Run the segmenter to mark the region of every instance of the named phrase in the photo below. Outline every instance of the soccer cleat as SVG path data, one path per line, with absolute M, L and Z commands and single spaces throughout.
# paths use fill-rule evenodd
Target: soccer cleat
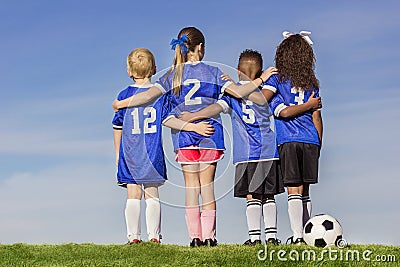
M 203 245 L 202 241 L 198 238 L 194 238 L 190 243 L 190 247 L 199 247 Z
M 243 245 L 254 246 L 261 244 L 261 240 L 257 240 L 251 241 L 251 239 L 247 239 L 249 240 L 245 241 Z
M 204 240 L 203 244 L 204 246 L 208 246 L 212 247 L 217 246 L 217 240 L 215 239 L 207 239 L 205 240 Z
M 153 239 L 149 240 L 149 242 L 155 243 L 159 244 L 161 242 L 156 238 L 151 238 Z
M 127 244 L 130 245 L 135 245 L 141 243 L 142 241 L 138 239 L 133 239 L 133 240 L 128 242 Z
M 292 244 L 299 245 L 306 244 L 303 238 L 297 238 L 295 241 L 292 235 L 291 237 L 290 237 L 287 239 L 286 244 Z M 288 243 L 289 241 L 290 239 L 290 243 Z
M 275 238 L 269 238 L 266 242 L 267 245 L 279 245 L 281 242 L 279 239 Z
M 303 238 L 297 238 L 294 242 L 293 244 L 299 245 L 306 244 Z

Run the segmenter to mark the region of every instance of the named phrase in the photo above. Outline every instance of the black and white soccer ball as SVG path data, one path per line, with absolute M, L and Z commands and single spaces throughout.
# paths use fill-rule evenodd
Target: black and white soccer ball
M 343 237 L 342 239 L 343 232 L 342 228 L 339 222 L 333 217 L 329 215 L 325 214 L 319 214 L 309 219 L 306 223 L 303 230 L 303 237 L 306 244 L 313 246 L 320 247 L 324 247 L 336 245 L 337 246 L 341 246 L 343 242 Z

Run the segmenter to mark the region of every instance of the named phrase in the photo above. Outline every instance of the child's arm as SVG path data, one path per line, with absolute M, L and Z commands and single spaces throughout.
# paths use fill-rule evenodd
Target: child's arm
M 279 117 L 286 118 L 294 117 L 304 113 L 310 110 L 314 110 L 322 108 L 321 97 L 318 97 L 314 98 L 314 93 L 313 91 L 310 97 L 306 103 L 299 105 L 288 106 L 279 112 Z
M 265 97 L 263 93 L 261 92 L 253 92 L 249 95 L 248 95 L 247 99 L 259 105 L 265 105 L 268 101 Z
M 269 102 L 274 95 L 275 93 L 273 91 L 266 89 L 262 89 L 261 92 L 266 101 Z
M 151 101 L 162 95 L 165 92 L 156 86 L 152 86 L 152 87 L 145 91 L 134 95 L 128 98 L 124 99 L 120 101 L 116 100 L 112 103 L 112 108 L 113 108 L 115 112 L 122 108 L 131 107 L 142 105 Z
M 248 95 L 257 89 L 263 82 L 267 81 L 270 76 L 274 74 L 277 74 L 277 71 L 275 67 L 270 67 L 261 74 L 260 78 L 257 78 L 249 83 L 241 85 L 238 85 L 234 83 L 229 83 L 225 89 L 225 93 L 226 92 L 237 98 L 242 98 Z
M 214 133 L 214 129 L 212 125 L 207 122 L 204 121 L 196 123 L 189 123 L 179 119 L 173 116 L 170 116 L 163 121 L 163 125 L 167 126 L 167 127 L 179 130 L 188 131 L 192 131 L 204 136 L 208 137 L 212 135 Z
M 118 167 L 119 154 L 120 150 L 120 146 L 122 135 L 122 130 L 118 130 L 114 129 L 113 131 L 114 139 L 114 145 L 116 161 L 116 166 Z
M 315 110 L 312 114 L 313 123 L 317 130 L 320 142 L 320 146 L 322 147 L 322 143 L 323 129 L 323 123 L 322 119 L 321 112 L 320 110 Z
M 188 122 L 192 122 L 198 120 L 209 118 L 213 117 L 223 111 L 224 109 L 220 104 L 216 103 L 213 104 L 197 112 L 192 113 L 190 112 L 182 112 L 179 117 L 180 120 Z
M 258 92 L 253 92 L 249 94 L 246 98 L 251 101 L 259 105 L 264 105 L 266 104 L 268 100 L 263 96 L 263 94 L 257 91 Z M 222 80 L 228 80 L 232 82 L 233 83 L 235 83 L 233 79 L 227 74 L 224 74 L 221 76 Z

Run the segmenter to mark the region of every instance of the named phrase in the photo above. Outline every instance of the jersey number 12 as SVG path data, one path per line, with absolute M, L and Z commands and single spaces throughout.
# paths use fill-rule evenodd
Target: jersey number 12
M 144 134 L 153 133 L 157 132 L 157 126 L 155 125 L 151 125 L 156 119 L 156 111 L 157 110 L 152 107 L 146 107 L 143 111 L 143 116 L 147 116 L 144 120 L 143 122 Z M 139 123 L 139 110 L 138 108 L 134 108 L 131 113 L 133 119 L 133 123 L 132 134 L 140 134 L 141 132 L 140 126 Z

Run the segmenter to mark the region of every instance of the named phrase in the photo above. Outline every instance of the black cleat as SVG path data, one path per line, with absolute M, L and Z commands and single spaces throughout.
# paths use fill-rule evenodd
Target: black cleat
M 270 238 L 266 241 L 266 245 L 277 245 L 281 244 L 281 241 L 279 239 L 275 238 Z
M 245 241 L 243 245 L 254 246 L 261 244 L 261 240 L 257 240 L 251 241 L 251 239 L 247 239 L 249 240 Z
M 303 238 L 298 238 L 295 240 L 294 241 L 293 236 L 292 236 L 287 239 L 286 244 L 291 244 L 299 245 L 306 244 Z M 289 242 L 290 239 L 290 243 Z
M 142 241 L 138 239 L 133 239 L 133 240 L 128 242 L 127 245 L 136 245 L 141 243 Z
M 218 245 L 216 244 L 218 244 L 216 239 L 208 239 L 204 240 L 203 244 L 204 246 L 208 246 L 213 247 Z
M 306 244 L 303 238 L 297 238 L 294 242 L 293 244 L 300 245 Z
M 202 241 L 198 238 L 194 238 L 190 243 L 190 247 L 199 247 L 203 245 Z

